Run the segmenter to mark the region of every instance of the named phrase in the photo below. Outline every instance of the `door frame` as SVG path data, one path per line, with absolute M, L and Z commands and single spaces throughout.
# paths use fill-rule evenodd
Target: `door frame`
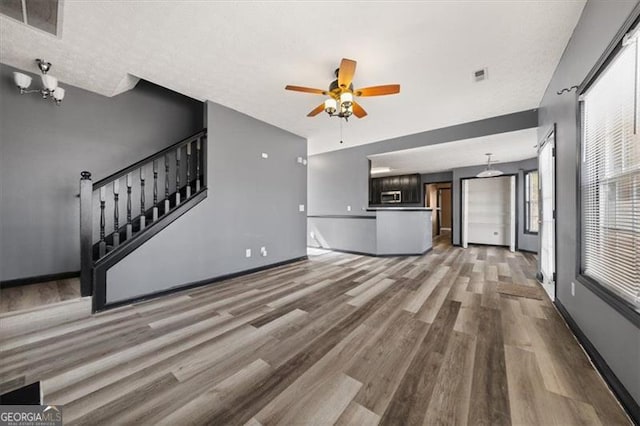
M 547 131 L 544 136 L 538 144 L 537 151 L 539 179 L 538 177 L 539 221 L 538 244 L 538 253 L 536 279 L 542 284 L 543 278 L 541 270 L 542 242 L 542 180 L 541 178 L 539 156 L 542 149 L 549 141 L 553 135 L 553 149 L 552 153 L 553 163 L 553 200 L 554 204 L 553 213 L 554 224 L 553 228 L 554 234 L 553 245 L 554 243 L 553 270 L 553 293 L 554 301 L 557 297 L 557 286 L 558 276 L 557 272 L 558 266 L 558 259 L 557 206 L 557 153 L 556 149 L 557 133 L 557 125 L 555 122 Z
M 463 182 L 467 180 L 478 179 L 488 179 L 486 178 L 480 178 L 476 176 L 471 176 L 469 177 L 461 177 L 459 183 L 460 187 L 459 191 L 460 213 L 459 217 L 460 235 L 460 245 L 462 248 L 464 239 L 463 236 L 464 228 L 463 224 L 464 206 L 464 186 Z M 497 177 L 515 177 L 515 226 L 515 251 L 519 251 L 519 242 L 518 238 L 519 222 L 519 211 L 517 199 L 518 199 L 518 190 L 519 178 L 518 173 L 505 173 Z M 473 243 L 475 245 L 479 244 Z
M 422 198 L 423 202 L 426 208 L 426 204 L 425 197 L 426 199 L 427 189 L 428 185 L 435 184 L 450 184 L 451 195 L 450 200 L 451 222 L 450 242 L 453 246 L 454 223 L 453 216 L 453 183 L 452 179 L 447 181 L 427 182 L 423 182 L 422 193 Z M 433 209 L 432 214 L 433 216 Z

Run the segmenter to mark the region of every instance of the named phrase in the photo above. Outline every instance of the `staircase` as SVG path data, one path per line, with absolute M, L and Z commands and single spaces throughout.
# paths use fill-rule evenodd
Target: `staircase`
M 93 296 L 93 312 L 106 309 L 106 271 L 150 238 L 205 198 L 207 194 L 205 178 L 206 162 L 206 130 L 203 130 L 164 149 L 95 183 L 91 179 L 91 172 L 85 171 L 81 172 L 80 192 L 81 296 Z

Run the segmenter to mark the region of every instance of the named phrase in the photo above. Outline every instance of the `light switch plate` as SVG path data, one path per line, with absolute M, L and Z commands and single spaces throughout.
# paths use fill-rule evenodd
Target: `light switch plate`
M 305 206 L 304 204 L 300 204 L 299 206 L 299 210 L 300 212 L 304 212 L 305 210 Z
M 267 159 L 268 158 L 268 154 L 263 152 L 261 155 L 263 159 Z
M 351 211 L 352 209 L 350 205 L 347 206 L 347 211 Z
M 251 249 L 246 249 L 245 254 L 246 258 L 250 258 L 251 256 Z

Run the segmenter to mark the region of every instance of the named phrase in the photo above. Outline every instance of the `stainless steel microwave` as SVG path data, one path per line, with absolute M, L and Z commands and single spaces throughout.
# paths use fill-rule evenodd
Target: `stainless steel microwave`
M 381 203 L 385 204 L 390 203 L 401 203 L 401 191 L 386 191 L 381 193 Z

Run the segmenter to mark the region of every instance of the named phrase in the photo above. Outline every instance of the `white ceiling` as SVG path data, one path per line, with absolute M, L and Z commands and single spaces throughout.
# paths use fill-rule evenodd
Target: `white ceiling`
M 375 177 L 414 173 L 432 173 L 451 170 L 455 168 L 487 164 L 486 153 L 492 153 L 492 164 L 499 170 L 499 164 L 532 158 L 536 156 L 537 128 L 523 130 L 492 135 L 484 137 L 468 139 L 381 154 L 370 156 L 372 167 L 390 167 L 390 172 L 375 174 Z
M 256 2 L 67 0 L 63 2 L 62 31 L 60 39 L 0 16 L 0 62 L 35 73 L 35 57 L 53 62 L 52 74 L 65 83 L 110 96 L 129 90 L 140 77 L 197 99 L 214 101 L 309 139 L 309 154 L 347 147 L 537 107 L 582 10 L 585 0 L 539 1 L 317 2 Z M 306 113 L 323 101 L 321 96 L 284 91 L 286 83 L 325 88 L 333 78 L 333 72 L 342 57 L 358 60 L 355 88 L 379 84 L 400 83 L 403 89 L 399 95 L 360 100 L 370 115 L 362 120 L 352 119 L 344 128 L 344 144 L 339 145 L 339 122 L 324 115 L 307 119 Z M 472 72 L 488 66 L 488 81 L 472 83 Z

